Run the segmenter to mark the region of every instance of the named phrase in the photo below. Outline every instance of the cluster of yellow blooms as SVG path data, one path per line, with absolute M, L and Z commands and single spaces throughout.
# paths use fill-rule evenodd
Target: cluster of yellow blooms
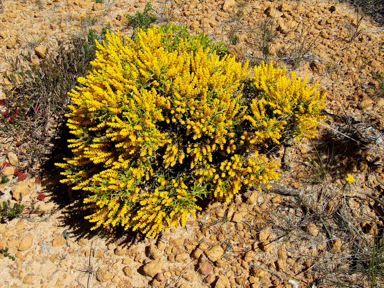
M 269 138 L 277 143 L 283 132 L 285 137 L 295 137 L 298 141 L 303 137 L 313 138 L 317 132 L 318 121 L 324 117 L 319 115 L 326 105 L 324 101 L 326 94 L 321 95 L 319 91 L 315 91 L 318 84 L 318 82 L 312 87 L 306 83 L 307 77 L 303 80 L 297 77 L 293 71 L 290 78 L 286 77 L 286 69 L 274 68 L 271 61 L 270 66 L 263 63 L 260 67 L 255 67 L 251 80 L 254 87 L 259 94 L 260 98 L 252 101 L 251 108 L 253 115 L 246 117 L 256 129 L 252 129 L 256 135 L 252 135 L 256 142 Z
M 278 179 L 280 175 L 274 171 L 279 165 L 258 154 L 258 145 L 278 144 L 281 137 L 313 137 L 324 99 L 293 73 L 290 79 L 285 76 L 286 71 L 265 65 L 255 68 L 251 77 L 247 64 L 243 65 L 228 55 L 221 58 L 192 39 L 181 39 L 172 47 L 163 44 L 174 36 L 154 26 L 146 32 L 140 31 L 135 40 L 115 34 L 106 33 L 106 42 L 98 43 L 96 58 L 92 63 L 93 69 L 86 78 L 78 78 L 82 85 L 71 92 L 71 111 L 68 115 L 68 126 L 75 137 L 69 141 L 74 156 L 57 165 L 65 169 L 63 182 L 87 192 L 87 197 L 84 201 L 95 213 L 86 217 L 91 222 L 96 223 L 94 227 L 122 225 L 126 229 L 138 230 L 150 237 L 154 237 L 163 230 L 178 223 L 185 225 L 188 213 L 195 217 L 195 211 L 200 209 L 196 203 L 198 198 L 214 197 L 222 201 L 228 201 L 246 185 L 259 187 L 260 183 Z M 242 94 L 246 90 L 255 95 L 253 101 L 247 101 Z
M 347 174 L 347 177 L 346 175 L 345 179 L 350 185 L 354 180 L 354 178 L 351 174 Z
M 277 180 L 281 175 L 273 171 L 281 165 L 272 161 L 266 162 L 264 156 L 259 156 L 257 151 L 255 151 L 253 156 L 244 161 L 242 156 L 236 154 L 229 159 L 220 163 L 219 168 L 219 173 L 214 176 L 213 184 L 215 182 L 214 196 L 220 200 L 224 200 L 228 202 L 235 194 L 239 192 L 243 185 L 253 186 L 254 184 L 261 192 L 260 183 L 266 184 L 268 180 Z

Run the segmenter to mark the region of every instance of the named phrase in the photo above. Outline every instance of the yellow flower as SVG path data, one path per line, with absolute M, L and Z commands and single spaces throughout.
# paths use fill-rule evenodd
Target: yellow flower
M 345 178 L 346 181 L 351 184 L 354 180 L 354 177 L 352 175 L 348 174 L 347 175 Z
M 82 14 L 80 14 L 80 17 L 84 17 L 84 15 Z
M 171 49 L 167 43 L 172 43 L 172 33 L 162 32 L 154 26 L 145 32 L 141 30 L 135 39 L 121 38 L 119 33 L 106 32 L 106 41 L 96 43 L 98 51 L 96 58 L 91 64 L 93 68 L 86 77 L 79 77 L 78 82 L 82 85 L 68 93 L 71 98 L 70 113 L 66 114 L 70 132 L 75 136 L 68 148 L 72 149 L 74 156 L 57 165 L 65 170 L 62 182 L 74 185 L 73 189 L 86 191 L 88 197 L 83 201 L 94 213 L 86 217 L 95 227 L 121 224 L 126 229 L 138 230 L 149 237 L 154 237 L 163 230 L 178 224 L 185 225 L 189 213 L 195 218 L 195 210 L 202 210 L 196 203 L 196 198 L 203 193 L 227 202 L 240 192 L 243 185 L 254 186 L 261 190 L 260 184 L 279 179 L 281 175 L 275 171 L 280 165 L 257 153 L 258 147 L 271 142 L 277 143 L 289 131 L 293 138 L 314 137 L 324 98 L 309 85 L 294 74 L 288 79 L 285 70 L 264 64 L 255 68 L 252 76 L 247 64 L 243 65 L 230 56 L 220 57 L 191 38 L 187 38 Z M 160 184 L 152 192 L 141 188 L 156 179 Z M 243 96 L 250 88 L 257 96 L 251 101 L 245 101 Z M 168 173 L 169 168 L 181 175 L 176 178 L 173 173 Z M 346 179 L 349 183 L 353 182 L 353 177 L 349 175 Z M 249 157 L 245 152 L 253 152 L 253 157 Z M 81 13 L 80 22 L 85 21 Z

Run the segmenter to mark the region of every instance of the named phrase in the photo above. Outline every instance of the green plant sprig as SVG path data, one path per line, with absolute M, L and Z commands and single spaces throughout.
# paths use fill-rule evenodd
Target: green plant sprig
M 24 211 L 22 210 L 26 207 L 24 205 L 20 204 L 20 200 L 19 201 L 18 203 L 14 203 L 12 206 L 9 200 L 2 202 L 2 207 L 0 211 L 0 213 L 1 221 L 4 222 L 11 220 L 15 218 L 20 214 Z M 21 199 L 21 193 L 20 195 L 20 199 Z

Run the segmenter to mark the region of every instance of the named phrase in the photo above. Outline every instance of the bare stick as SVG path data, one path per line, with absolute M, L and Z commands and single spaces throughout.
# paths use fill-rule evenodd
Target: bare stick
M 261 184 L 260 186 L 263 190 L 278 194 L 286 196 L 299 196 L 301 195 L 300 191 L 296 189 L 292 189 L 283 187 L 276 185 L 271 184 L 270 186 L 271 186 L 269 190 L 267 187 L 267 185 Z
M 367 193 L 363 192 L 358 192 L 365 195 L 375 201 L 380 204 L 384 207 L 384 201 Z

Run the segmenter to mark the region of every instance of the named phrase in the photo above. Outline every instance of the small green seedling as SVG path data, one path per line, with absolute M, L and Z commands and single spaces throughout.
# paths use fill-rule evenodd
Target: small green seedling
M 20 199 L 18 203 L 14 203 L 13 206 L 11 205 L 10 200 L 9 200 L 2 202 L 2 207 L 0 211 L 1 222 L 6 222 L 7 220 L 11 220 L 17 217 L 22 212 L 25 207 L 24 205 L 20 204 Z M 21 196 L 20 194 L 20 198 L 21 200 Z
M 1 176 L 1 180 L 0 184 L 4 184 L 9 182 L 9 178 L 7 176 L 3 175 Z
M 6 257 L 7 257 L 12 260 L 15 261 L 15 257 L 9 254 L 8 251 L 8 247 L 4 248 L 1 248 L 0 250 L 0 254 L 1 254 Z
M 152 23 L 154 23 L 157 19 L 157 17 L 153 14 L 149 13 L 152 9 L 151 3 L 149 2 L 148 2 L 145 7 L 143 12 L 138 12 L 133 16 L 129 15 L 125 15 L 126 18 L 127 16 L 128 24 L 128 25 L 133 27 L 134 29 L 139 28 L 143 29 L 144 30 L 148 29 Z

